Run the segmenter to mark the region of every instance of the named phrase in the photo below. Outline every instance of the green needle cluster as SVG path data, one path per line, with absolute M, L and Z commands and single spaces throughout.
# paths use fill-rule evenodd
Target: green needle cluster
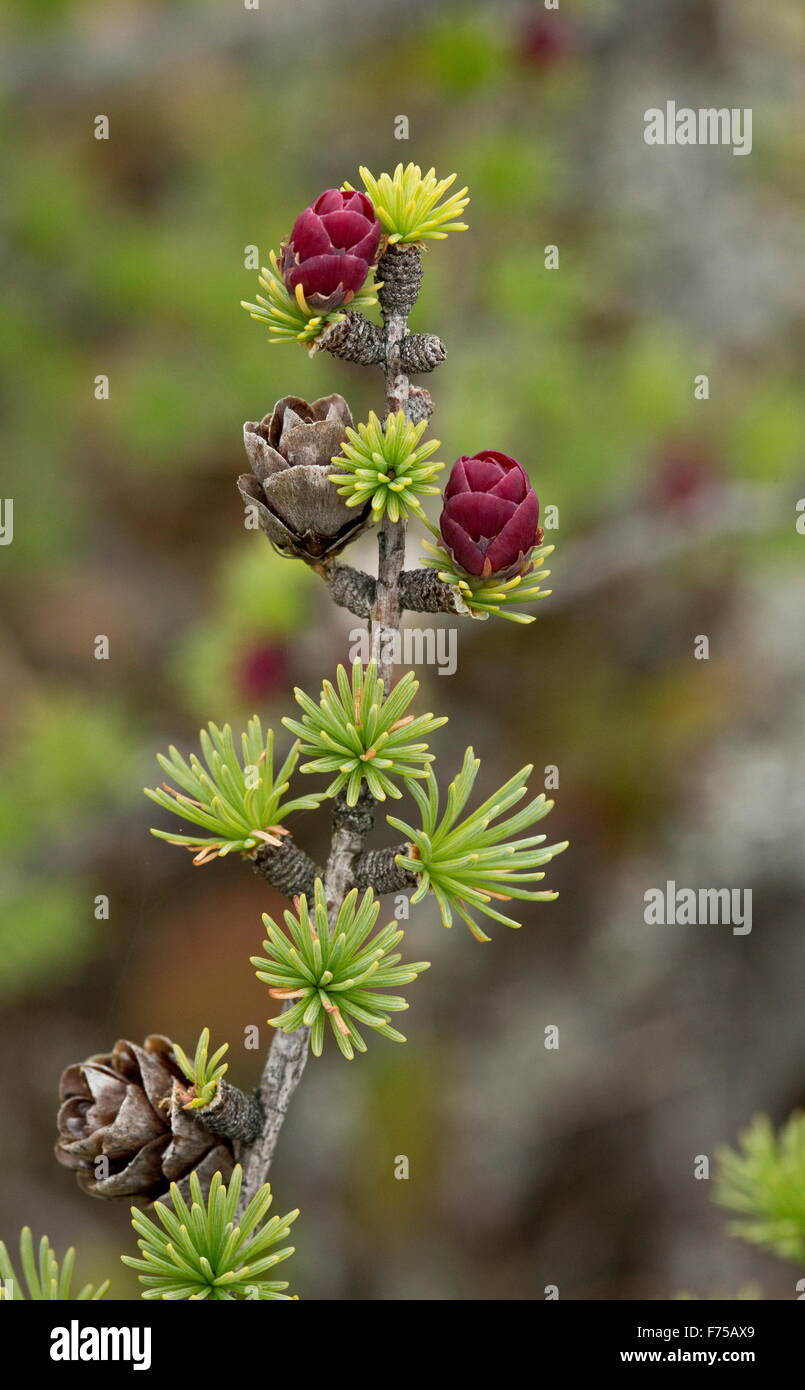
M 312 759 L 300 767 L 302 773 L 323 773 L 334 776 L 324 795 L 334 797 L 345 789 L 348 805 L 356 805 L 363 783 L 376 800 L 402 796 L 396 780 L 409 784 L 414 779 L 428 776 L 427 765 L 434 758 L 421 738 L 446 722 L 446 718 L 435 718 L 429 713 L 417 717 L 405 714 L 419 687 L 412 671 L 403 676 L 387 697 L 374 660 L 364 669 L 358 660 L 353 665 L 351 683 L 344 668 L 339 665 L 336 675 L 337 690 L 328 680 L 323 683 L 319 704 L 298 688 L 294 695 L 303 712 L 301 722 L 285 717 L 282 723 L 299 738 L 302 751 Z
M 28 1299 L 32 1301 L 97 1301 L 103 1298 L 109 1287 L 109 1280 L 104 1281 L 96 1290 L 93 1285 L 87 1284 L 76 1295 L 70 1292 L 75 1260 L 75 1249 L 71 1246 L 60 1264 L 45 1234 L 39 1242 L 38 1259 L 35 1254 L 31 1229 L 25 1225 L 20 1234 L 20 1260 Z M 26 1301 L 26 1294 L 12 1264 L 4 1243 L 0 1240 L 0 1299 L 11 1301 Z
M 490 940 L 471 916 L 470 908 L 513 928 L 522 925 L 493 907 L 491 902 L 512 900 L 553 901 L 557 893 L 531 890 L 521 885 L 545 878 L 539 868 L 567 847 L 568 842 L 542 847 L 546 835 L 513 838 L 543 818 L 554 805 L 543 793 L 527 803 L 518 813 L 499 821 L 526 793 L 532 765 L 523 768 L 463 821 L 458 820 L 474 786 L 481 762 L 468 747 L 460 773 L 450 782 L 445 812 L 439 819 L 439 791 L 433 775 L 423 787 L 412 783 L 410 790 L 421 812 L 421 828 L 388 815 L 387 822 L 402 832 L 410 843 L 410 853 L 398 856 L 395 862 L 420 876 L 420 883 L 410 902 L 417 903 L 431 890 L 437 900 L 445 927 L 452 926 L 454 912 L 464 920 L 477 940 Z
M 534 622 L 536 616 L 511 610 L 550 596 L 552 590 L 541 589 L 541 581 L 548 577 L 552 571 L 542 567 L 556 547 L 549 544 L 534 548 L 523 571 L 507 578 L 493 575 L 487 578 L 468 574 L 455 562 L 442 543 L 435 544 L 424 540 L 422 544 L 426 554 L 421 563 L 426 567 L 436 570 L 440 580 L 458 590 L 461 598 L 473 617 L 483 619 L 491 615 L 524 625 Z M 441 541 L 439 530 L 426 522 L 433 534 Z
M 217 1093 L 219 1082 L 228 1071 L 228 1063 L 222 1063 L 222 1059 L 228 1050 L 228 1044 L 223 1044 L 210 1058 L 209 1053 L 210 1034 L 209 1029 L 205 1027 L 200 1035 L 192 1062 L 177 1043 L 173 1043 L 173 1049 L 177 1062 L 196 1092 L 195 1097 L 185 1108 L 190 1109 L 207 1107 L 213 1101 Z
M 132 1207 L 132 1224 L 137 1235 L 142 1258 L 123 1256 L 121 1261 L 138 1272 L 145 1300 L 288 1301 L 287 1283 L 267 1279 L 268 1272 L 295 1252 L 293 1247 L 273 1248 L 286 1239 L 299 1211 L 266 1219 L 272 1200 L 270 1185 L 261 1187 L 238 1220 L 237 1211 L 243 1172 L 237 1165 L 226 1187 L 219 1172 L 214 1173 L 205 1204 L 198 1175 L 194 1172 L 189 1179 L 191 1203 L 188 1207 L 175 1182 L 170 1189 L 172 1209 L 162 1200 L 152 1207 L 157 1220 L 152 1220 L 136 1207 Z
M 358 425 L 357 430 L 347 427 L 347 441 L 341 447 L 341 453 L 330 460 L 342 471 L 329 475 L 329 480 L 337 486 L 348 507 L 356 507 L 371 503 L 373 522 L 379 522 L 386 513 L 393 523 L 412 513 L 423 517 L 419 497 L 440 493 L 431 481 L 444 466 L 441 462 L 427 461 L 439 447 L 439 440 L 418 444 L 427 426 L 427 419 L 415 425 L 400 411 L 388 415 L 383 423 L 373 411 L 367 422 Z
M 300 285 L 292 297 L 284 282 L 275 251 L 270 251 L 270 266 L 261 268 L 259 283 L 265 294 L 256 296 L 256 303 L 241 301 L 241 305 L 253 319 L 264 324 L 269 330 L 269 343 L 299 342 L 307 346 L 311 355 L 318 349 L 320 338 L 328 328 L 344 320 L 346 314 L 337 309 L 324 314 L 318 313 L 308 305 Z M 371 286 L 366 286 L 350 300 L 350 309 L 362 309 L 378 303 Z
M 404 167 L 400 162 L 391 176 L 386 172 L 375 178 L 365 166 L 359 170 L 363 183 L 390 244 L 418 242 L 429 239 L 444 239 L 450 231 L 466 230 L 468 225 L 459 220 L 469 201 L 466 187 L 445 197 L 457 178 L 455 173 L 442 180 L 437 179 L 433 167 L 423 175 L 420 167 L 411 163 Z
M 739 1151 L 724 1148 L 717 1153 L 715 1201 L 741 1218 L 730 1225 L 729 1232 L 751 1243 L 765 1247 L 781 1257 L 805 1266 L 805 1112 L 795 1112 L 777 1133 L 767 1117 L 759 1115 L 741 1136 Z
M 149 798 L 164 809 L 211 832 L 208 836 L 184 835 L 152 829 L 154 836 L 185 847 L 194 852 L 196 865 L 235 851 L 251 851 L 263 843 L 277 845 L 285 831 L 281 823 L 294 811 L 315 809 L 323 798 L 315 794 L 284 801 L 299 755 L 298 745 L 293 745 L 277 774 L 273 773 L 274 735 L 271 729 L 264 739 L 260 719 L 254 715 L 241 738 L 242 762 L 238 758 L 230 725 L 220 729 L 213 723 L 199 734 L 206 767 L 195 753 L 186 761 L 172 745 L 168 756 L 157 754 L 159 765 L 181 788 L 180 792 L 165 782 L 161 788 L 144 790 Z
M 285 931 L 267 915 L 262 918 L 268 934 L 263 944 L 266 956 L 251 958 L 259 979 L 270 986 L 271 996 L 290 1005 L 269 1023 L 288 1033 L 304 1025 L 311 1028 L 311 1049 L 317 1057 L 323 1049 L 327 1019 L 342 1054 L 351 1061 L 355 1050 L 366 1052 L 366 1044 L 357 1025 L 363 1025 L 394 1041 L 405 1042 L 405 1036 L 390 1025 L 390 1014 L 409 1008 L 404 998 L 384 992 L 389 988 L 409 983 L 430 965 L 424 961 L 402 966 L 400 954 L 394 950 L 405 935 L 393 921 L 372 936 L 381 905 L 368 888 L 359 905 L 357 890 L 353 888 L 343 902 L 334 924 L 330 926 L 323 885 L 316 879 L 312 914 L 304 896 L 296 901 L 297 912 L 284 912 Z

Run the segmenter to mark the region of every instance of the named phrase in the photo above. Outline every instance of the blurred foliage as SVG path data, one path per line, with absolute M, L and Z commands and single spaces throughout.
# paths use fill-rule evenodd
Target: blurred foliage
M 238 545 L 224 556 L 216 590 L 204 612 L 179 643 L 170 669 L 178 692 L 194 718 L 225 717 L 248 706 L 250 699 L 248 672 L 244 681 L 243 663 L 250 650 L 261 643 L 270 643 L 277 655 L 278 675 L 283 674 L 280 654 L 293 635 L 309 621 L 315 596 L 320 595 L 321 583 L 307 566 L 280 556 L 259 533 L 245 531 Z M 287 706 L 290 683 L 285 678 L 277 682 L 282 700 Z M 262 691 L 263 700 L 274 690 Z
M 740 1219 L 731 1223 L 730 1232 L 753 1244 L 763 1246 L 780 1257 L 805 1266 L 805 1113 L 795 1113 L 777 1133 L 769 1119 L 760 1115 L 740 1137 L 738 1150 L 723 1148 L 718 1155 L 715 1195 L 718 1204 L 738 1214 Z
M 22 1227 L 20 1238 L 20 1261 L 25 1283 L 20 1280 L 12 1263 L 4 1242 L 0 1241 L 0 1278 L 3 1282 L 0 1291 L 0 1299 L 25 1302 L 26 1296 L 22 1289 L 28 1288 L 28 1299 L 36 1301 L 97 1301 L 103 1299 L 109 1287 L 108 1279 L 96 1289 L 90 1284 L 83 1285 L 78 1292 L 70 1293 L 75 1260 L 75 1247 L 68 1249 L 61 1263 L 50 1245 L 49 1238 L 43 1234 L 39 1243 L 38 1259 L 35 1254 L 31 1228 Z
M 735 1294 L 728 1294 L 720 1290 L 710 1294 L 701 1295 L 688 1292 L 681 1292 L 674 1296 L 677 1301 L 758 1301 L 763 1299 L 763 1292 L 757 1284 L 748 1284 L 739 1289 Z
M 436 17 L 428 33 L 426 41 L 421 43 L 419 55 L 423 80 L 449 93 L 462 95 L 475 92 L 497 79 L 505 80 L 509 52 L 505 32 L 492 22 L 492 17 L 479 17 L 468 11 L 465 15 Z
M 81 820 L 130 804 L 129 781 L 136 767 L 130 726 L 121 709 L 107 699 L 102 705 L 82 695 L 54 690 L 30 702 L 0 764 L 0 841 L 19 851 L 29 845 L 45 853 L 49 841 L 64 835 L 68 827 L 79 828 Z
M 438 429 L 448 459 L 495 443 L 527 463 L 542 501 L 559 507 L 564 529 L 578 532 L 642 483 L 657 451 L 679 436 L 734 477 L 777 481 L 799 475 L 805 422 L 799 363 L 779 357 L 717 361 L 719 384 L 704 416 L 689 387 L 692 344 L 679 323 L 647 318 L 635 304 L 623 247 L 635 232 L 628 218 L 589 220 L 568 142 L 569 116 L 593 89 L 595 66 L 583 44 L 546 45 L 530 11 L 503 21 L 490 9 L 469 4 L 464 11 L 433 15 L 391 54 L 377 44 L 345 101 L 341 69 L 318 62 L 271 71 L 226 52 L 202 59 L 203 83 L 192 66 L 177 68 L 170 81 L 137 65 L 93 86 L 91 100 L 55 80 L 43 100 L 27 92 L 4 115 L 8 202 L 1 223 L 13 264 L 0 331 L 4 416 L 0 439 L 16 521 L 15 543 L 2 551 L 11 602 L 42 569 L 52 574 L 122 538 L 147 567 L 154 542 L 167 551 L 166 583 L 199 582 L 196 605 L 176 623 L 164 669 L 189 721 L 238 717 L 286 686 L 290 637 L 314 613 L 316 579 L 257 540 L 235 535 L 239 420 L 262 415 L 281 394 L 346 389 L 357 419 L 378 403 L 378 380 L 332 361 L 275 353 L 244 324 L 239 302 L 254 280 L 247 249 L 255 245 L 262 263 L 319 187 L 357 178 L 360 164 L 393 170 L 401 150 L 376 112 L 410 111 L 412 135 L 404 151 L 424 167 L 455 168 L 472 195 L 472 232 L 428 249 L 424 290 L 413 325 L 442 333 L 452 353 L 436 384 Z M 0 792 L 0 840 L 16 852 L 53 833 L 73 805 L 88 819 L 136 797 L 131 740 L 113 703 L 79 699 L 65 736 L 63 691 L 54 676 L 7 754 Z M 61 962 L 91 941 L 74 875 L 4 889 L 16 927 L 3 978 L 28 979 L 50 945 Z M 75 47 L 101 18 L 98 6 L 76 0 L 10 4 L 4 22 L 11 36 L 51 38 Z M 632 773 L 609 720 L 599 742 L 601 670 L 568 701 L 575 727 L 609 750 L 627 788 Z M 795 150 L 781 126 L 769 156 L 781 188 L 789 187 Z M 654 725 L 643 716 L 642 729 L 624 720 L 623 738 L 654 741 Z M 93 139 L 95 111 L 111 111 L 111 140 Z M 543 247 L 560 244 L 560 273 L 545 268 Z M 201 524 L 210 550 L 201 566 L 193 531 Z M 97 374 L 110 377 L 109 400 L 94 399 Z M 137 700 L 151 695 L 147 661 Z M 148 18 L 181 8 L 153 3 Z M 343 129 L 332 127 L 335 107 L 345 112 Z
M 243 10 L 210 0 L 38 0 L 7 0 L 0 21 L 13 95 L 1 117 L 5 194 L 0 229 L 8 269 L 0 331 L 2 493 L 15 499 L 15 543 L 0 550 L 4 588 L 3 675 L 11 690 L 0 748 L 0 839 L 15 867 L 0 871 L 0 991 L 23 1002 L 40 1001 L 61 1030 L 82 1010 L 94 1029 L 110 1002 L 81 986 L 110 935 L 123 954 L 147 906 L 165 958 L 178 963 L 204 944 L 199 974 L 218 981 L 221 925 L 243 909 L 224 867 L 194 888 L 150 849 L 140 789 L 156 747 L 199 726 L 287 708 L 292 682 L 315 685 L 324 653 L 335 666 L 342 632 L 317 578 L 244 529 L 234 481 L 242 467 L 241 420 L 259 418 L 284 394 L 344 393 L 357 420 L 380 406 L 380 377 L 294 347 L 274 351 L 239 309 L 266 258 L 318 190 L 407 160 L 457 173 L 472 195 L 469 233 L 429 245 L 413 330 L 438 332 L 450 355 L 429 383 L 444 459 L 498 446 L 527 464 L 542 504 L 560 508 L 554 587 L 537 626 L 524 634 L 503 624 L 466 624 L 445 738 L 505 743 L 513 764 L 562 758 L 563 830 L 586 847 L 563 897 L 563 977 L 573 968 L 572 943 L 598 914 L 594 866 L 656 847 L 679 785 L 738 707 L 757 654 L 746 652 L 739 671 L 719 656 L 691 671 L 689 633 L 718 628 L 746 571 L 776 565 L 775 584 L 784 591 L 802 555 L 792 516 L 760 541 L 720 541 L 567 608 L 559 607 L 562 549 L 644 508 L 684 524 L 686 514 L 665 474 L 681 439 L 690 477 L 774 484 L 803 495 L 802 333 L 775 334 L 739 351 L 668 303 L 658 309 L 637 284 L 635 248 L 658 247 L 663 224 L 624 195 L 602 206 L 598 157 L 611 153 L 604 119 L 622 75 L 605 40 L 618 0 L 562 4 L 568 35 L 553 45 L 533 5 L 432 7 L 390 44 L 386 27 L 368 21 L 346 64 L 332 59 L 344 37 L 322 17 L 320 43 L 276 43 L 268 3 L 231 37 Z M 415 1206 L 426 1227 L 433 1186 L 396 1182 L 388 1199 L 386 1135 L 415 1159 L 448 1148 L 454 1115 L 443 1116 L 445 1024 L 413 1064 L 368 1058 L 364 1129 L 355 1133 L 349 1201 L 382 1241 L 391 1224 L 402 1242 Z M 762 158 L 726 161 L 773 253 L 777 216 L 800 195 L 803 128 L 793 101 L 775 90 L 764 103 Z M 129 662 L 108 662 L 101 695 L 74 656 L 72 624 L 86 650 L 82 610 L 54 625 L 49 600 L 77 572 L 102 605 L 118 580 L 131 598 L 114 614 L 132 642 Z M 781 66 L 802 27 L 801 4 L 776 0 L 741 12 L 745 35 L 722 61 L 747 93 L 763 53 Z M 137 46 L 158 25 L 186 27 L 187 51 Z M 97 879 L 119 894 L 111 925 L 93 918 Z M 704 360 L 715 387 L 706 406 L 692 398 L 692 363 Z M 460 1045 L 468 1045 L 481 1002 L 466 977 L 467 1016 Z M 655 249 L 657 278 L 680 279 L 680 264 Z M 712 249 L 719 274 L 734 231 L 727 224 Z M 184 937 L 189 891 L 207 916 Z M 150 1002 L 156 987 L 143 961 L 134 991 Z M 110 114 L 111 140 L 93 139 L 95 113 Z M 506 970 L 507 943 L 498 938 L 489 971 Z M 410 116 L 410 141 L 392 137 L 396 113 Z M 523 1221 L 495 1236 L 516 1253 Z M 495 1266 L 493 1239 L 478 1235 L 479 1260 Z M 545 269 L 544 247 L 559 246 L 560 271 Z M 94 399 L 97 375 L 109 375 L 109 400 Z M 793 294 L 780 259 L 779 303 Z M 658 54 L 646 53 L 644 73 L 655 80 Z M 584 969 L 570 977 L 585 1004 Z
M 0 994 L 14 994 L 36 985 L 46 985 L 66 969 L 76 969 L 92 948 L 99 925 L 94 916 L 94 896 L 98 890 L 87 883 L 81 841 L 95 823 L 130 806 L 129 784 L 137 768 L 130 727 L 113 701 L 100 707 L 86 697 L 55 690 L 34 700 L 22 714 L 15 735 L 0 760 L 0 840 L 14 857 L 0 875 Z
M 64 974 L 77 970 L 94 948 L 97 924 L 92 916 L 93 902 L 90 888 L 74 876 L 55 875 L 46 882 L 21 883 L 4 877 L 0 885 L 0 950 L 3 964 L 0 974 L 0 997 L 13 998 L 33 988 L 42 993 Z

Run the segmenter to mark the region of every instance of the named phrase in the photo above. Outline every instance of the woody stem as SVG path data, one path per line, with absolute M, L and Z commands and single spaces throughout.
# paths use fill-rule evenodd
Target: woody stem
M 250 1143 L 242 1144 L 240 1156 L 244 1172 L 240 1206 L 241 1212 L 268 1177 L 279 1134 L 291 1099 L 299 1083 L 309 1055 L 310 1029 L 304 1025 L 290 1033 L 277 1030 L 267 1057 L 259 1090 L 259 1100 L 264 1118 L 261 1131 Z M 401 360 L 401 345 L 408 335 L 408 316 L 418 296 L 422 276 L 421 249 L 417 246 L 389 246 L 379 261 L 378 277 L 383 283 L 378 292 L 382 313 L 387 413 L 401 411 L 411 419 L 410 382 Z M 404 518 L 394 523 L 385 515 L 378 532 L 378 573 L 369 611 L 371 644 L 386 691 L 393 676 L 393 651 L 401 620 L 400 578 L 404 567 L 406 526 Z M 374 800 L 365 789 L 355 807 L 348 807 L 343 794 L 334 801 L 331 845 L 323 881 L 330 920 L 334 920 L 346 895 L 356 881 L 356 869 L 366 836 L 374 821 Z M 279 865 L 275 857 L 270 870 L 286 872 L 288 882 L 307 868 L 288 846 Z M 258 866 L 258 871 L 266 872 L 268 864 Z
M 381 258 L 378 267 L 378 279 L 381 283 L 378 293 L 384 324 L 386 408 L 388 413 L 401 412 L 410 420 L 410 383 L 401 361 L 400 348 L 408 333 L 408 317 L 418 295 L 422 277 L 421 249 L 417 246 L 389 246 Z M 386 690 L 391 686 L 394 639 L 399 629 L 402 609 L 399 588 L 405 557 L 406 522 L 403 517 L 395 523 L 385 514 L 378 533 L 378 575 L 370 617 L 371 650 Z

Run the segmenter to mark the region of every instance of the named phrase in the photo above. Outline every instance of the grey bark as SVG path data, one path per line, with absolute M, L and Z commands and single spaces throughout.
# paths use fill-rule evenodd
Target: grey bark
M 376 582 L 373 576 L 343 564 L 334 564 L 327 577 L 327 581 L 332 599 L 337 605 L 346 609 L 361 618 L 369 618 L 372 606 L 375 600 Z
M 400 363 L 404 371 L 409 374 L 422 374 L 432 370 L 446 359 L 447 350 L 439 337 L 432 334 L 408 334 L 400 343 Z
M 402 610 L 399 593 L 399 579 L 404 561 L 405 549 L 406 521 L 402 519 L 395 523 L 387 515 L 383 518 L 378 535 L 378 572 L 374 603 L 372 607 L 370 621 L 372 656 L 376 659 L 379 674 L 383 680 L 386 692 L 390 689 L 393 678 L 393 665 L 391 657 L 394 650 L 394 640 L 399 630 Z
M 365 318 L 359 310 L 346 311 L 346 318 L 340 323 L 335 324 L 322 335 L 319 346 L 335 356 L 362 366 L 382 365 L 385 360 L 385 342 L 383 330 L 380 326 Z
M 401 607 L 406 610 L 418 612 L 442 612 L 466 615 L 468 610 L 458 590 L 440 580 L 436 571 L 424 566 L 417 569 L 402 571 L 399 580 L 399 595 Z
M 237 1141 L 251 1143 L 261 1131 L 264 1123 L 263 1109 L 257 1093 L 245 1093 L 223 1079 L 219 1082 L 216 1096 L 210 1104 L 193 1112 L 212 1133 Z
M 417 876 L 410 871 L 397 865 L 395 859 L 397 855 L 410 853 L 410 844 L 404 843 L 393 847 L 368 851 L 356 863 L 354 869 L 354 884 L 361 891 L 371 886 L 377 895 L 402 892 L 415 886 L 418 881 Z
M 433 412 L 433 405 L 431 396 L 427 389 L 423 387 L 409 386 L 408 415 L 412 422 L 416 423 L 429 418 Z
M 332 832 L 331 847 L 325 875 L 325 888 L 328 910 L 332 919 L 337 913 L 346 894 L 354 884 L 354 865 L 361 852 L 364 840 L 374 824 L 375 802 L 367 788 L 363 785 L 356 806 L 349 807 L 343 792 L 335 799 L 332 816 Z
M 386 349 L 385 329 L 366 318 L 359 310 L 348 310 L 343 321 L 328 328 L 318 341 L 318 347 L 343 360 L 366 366 L 386 366 Z M 399 346 L 400 365 L 407 374 L 423 374 L 432 371 L 447 358 L 447 348 L 436 334 L 406 334 Z
M 267 880 L 277 891 L 290 898 L 303 893 L 312 901 L 315 877 L 321 877 L 321 871 L 314 862 L 295 842 L 291 836 L 283 836 L 279 846 L 263 845 L 250 857 L 254 871 Z
M 440 580 L 437 571 L 424 567 L 399 572 L 398 593 L 401 610 L 428 613 L 443 612 L 466 616 L 468 611 L 458 589 Z M 335 565 L 328 579 L 331 597 L 335 603 L 362 618 L 369 618 L 376 599 L 376 582 L 373 576 L 344 565 Z
M 243 1176 L 239 1214 L 243 1211 L 251 1199 L 267 1179 L 280 1131 L 291 1099 L 304 1071 L 309 1051 L 309 1028 L 303 1027 L 289 1033 L 277 1030 L 267 1057 L 259 1089 L 259 1101 L 263 1115 L 262 1129 L 251 1144 L 241 1153 Z
M 408 332 L 408 316 L 416 300 L 422 281 L 421 248 L 414 246 L 390 246 L 380 259 L 377 276 L 383 282 L 378 294 L 383 318 L 386 343 L 386 402 L 389 413 L 401 411 L 409 418 L 409 379 L 401 363 L 400 347 Z M 378 536 L 378 571 L 375 598 L 370 617 L 371 648 L 386 689 L 390 687 L 393 671 L 390 653 L 393 649 L 392 639 L 399 629 L 401 614 L 399 594 L 399 578 L 404 564 L 406 525 L 405 519 L 393 522 L 385 515 Z
M 417 876 L 394 865 L 395 856 L 410 852 L 406 843 L 361 854 L 362 843 L 374 823 L 375 803 L 365 790 L 356 808 L 348 808 L 342 798 L 336 802 L 333 813 L 333 841 L 328 862 L 328 873 L 335 890 L 334 897 L 341 891 L 341 897 L 353 883 L 361 890 L 371 887 L 379 894 L 401 891 L 417 883 Z M 254 863 L 255 870 L 289 899 L 304 893 L 312 901 L 315 877 L 325 879 L 325 875 L 309 856 L 288 838 L 282 842 L 289 850 L 279 861 L 280 872 L 276 872 L 270 846 L 261 851 Z M 207 1110 L 198 1113 L 207 1124 Z
M 386 327 L 393 316 L 407 318 L 414 306 L 419 294 L 423 275 L 421 246 L 415 244 L 409 245 L 392 244 L 388 246 L 378 263 L 377 278 L 381 285 L 378 295 Z

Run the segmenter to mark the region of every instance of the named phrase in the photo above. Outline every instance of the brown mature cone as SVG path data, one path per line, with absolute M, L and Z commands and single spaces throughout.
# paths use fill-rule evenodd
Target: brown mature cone
M 333 470 L 332 459 L 346 439 L 346 427 L 354 424 L 347 400 L 336 394 L 309 403 L 291 396 L 281 399 L 260 423 L 248 422 L 244 425 L 244 441 L 252 472 L 239 477 L 238 487 L 245 505 L 257 507 L 261 528 L 282 553 L 316 564 L 336 555 L 372 521 L 369 504 L 360 510 L 349 508 L 327 476 Z
M 171 1182 L 176 1181 L 183 1193 L 189 1189 L 189 1173 L 196 1171 L 205 1190 L 216 1170 L 227 1180 L 235 1163 L 229 1142 L 211 1133 L 192 1111 L 182 1109 L 182 1096 L 187 1083 L 176 1060 L 170 1039 L 151 1034 L 141 1046 L 125 1040 L 118 1041 L 110 1054 L 100 1054 L 66 1068 L 61 1078 L 56 1155 L 59 1162 L 75 1171 L 80 1188 L 93 1196 L 153 1201 L 167 1193 Z

